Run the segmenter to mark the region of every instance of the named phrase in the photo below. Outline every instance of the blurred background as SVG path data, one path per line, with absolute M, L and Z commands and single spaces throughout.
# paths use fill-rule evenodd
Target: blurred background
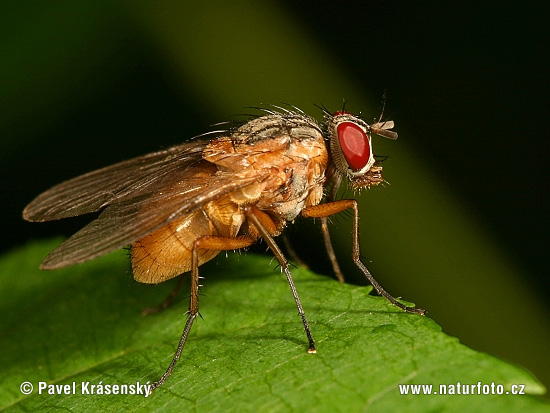
M 384 91 L 388 90 L 384 118 L 394 120 L 400 137 L 396 142 L 374 137 L 375 153 L 389 156 L 383 165 L 388 186 L 356 194 L 361 202 L 362 255 L 367 266 L 388 291 L 424 307 L 444 330 L 470 346 L 525 366 L 549 387 L 550 361 L 547 349 L 550 336 L 549 308 L 547 191 L 548 111 L 547 64 L 548 15 L 534 2 L 525 1 L 514 6 L 498 2 L 398 2 L 384 1 L 330 2 L 237 0 L 230 2 L 119 2 L 97 1 L 4 1 L 0 18 L 0 170 L 2 231 L 1 252 L 26 244 L 26 240 L 72 234 L 91 217 L 41 224 L 23 223 L 20 212 L 32 198 L 56 183 L 106 165 L 175 144 L 212 129 L 210 125 L 249 111 L 248 105 L 291 103 L 320 119 L 322 113 L 313 104 L 323 104 L 332 111 L 340 110 L 345 97 L 347 110 L 361 114 L 368 121 L 379 119 Z M 326 275 L 328 266 L 315 224 L 301 221 L 289 229 L 289 238 L 313 269 Z M 363 282 L 350 262 L 350 219 L 343 215 L 332 220 L 338 257 L 350 282 Z M 355 196 L 351 191 L 343 191 L 342 196 Z

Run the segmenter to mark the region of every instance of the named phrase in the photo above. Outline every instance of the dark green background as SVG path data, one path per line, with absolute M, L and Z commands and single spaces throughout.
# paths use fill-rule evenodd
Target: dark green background
M 376 277 L 390 291 L 428 309 L 445 330 L 471 346 L 526 366 L 549 386 L 550 363 L 546 349 L 548 337 L 547 193 L 548 111 L 545 63 L 548 15 L 533 1 L 511 6 L 495 2 L 406 2 L 241 2 L 180 2 L 178 6 L 166 3 L 124 2 L 4 2 L 0 20 L 0 160 L 1 168 L 3 252 L 32 238 L 72 233 L 89 218 L 42 224 L 23 223 L 19 213 L 34 196 L 56 183 L 92 169 L 177 143 L 210 129 L 210 125 L 246 111 L 245 106 L 289 102 L 320 118 L 315 102 L 337 111 L 345 97 L 350 111 L 362 111 L 367 121 L 379 117 L 381 95 L 388 89 L 386 117 L 395 120 L 400 139 L 394 143 L 375 139 L 375 151 L 389 157 L 384 166 L 390 187 L 361 194 L 363 254 Z M 299 221 L 289 233 L 316 271 L 327 273 L 324 259 L 310 253 L 323 250 L 310 240 L 319 238 L 311 225 Z M 338 235 L 348 235 L 349 218 L 335 219 Z M 346 261 L 350 243 L 343 238 L 338 242 L 340 262 Z

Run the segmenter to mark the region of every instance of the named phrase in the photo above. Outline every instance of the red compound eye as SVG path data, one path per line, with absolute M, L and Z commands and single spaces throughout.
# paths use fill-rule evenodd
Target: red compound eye
M 352 122 L 342 122 L 337 127 L 338 140 L 343 154 L 350 168 L 355 171 L 361 170 L 369 161 L 371 154 L 370 142 L 365 131 L 356 124 Z

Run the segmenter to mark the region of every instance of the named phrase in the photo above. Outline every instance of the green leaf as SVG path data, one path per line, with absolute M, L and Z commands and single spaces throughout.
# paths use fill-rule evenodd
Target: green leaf
M 138 410 L 168 409 L 176 411 L 353 411 L 364 410 L 473 411 L 505 410 L 550 411 L 547 404 L 539 398 L 527 395 L 400 395 L 400 385 L 428 384 L 438 393 L 440 383 L 455 388 L 458 382 L 470 385 L 502 385 L 505 392 L 514 384 L 525 385 L 525 393 L 543 394 L 544 387 L 526 371 L 489 355 L 473 351 L 447 335 L 430 318 L 404 313 L 381 298 L 368 295 L 369 288 L 346 285 L 301 269 L 292 270 L 317 346 L 317 354 L 308 354 L 305 335 L 286 281 L 269 257 L 231 254 L 227 260 L 224 256 L 200 268 L 205 278 L 201 298 L 201 319 L 197 319 L 179 364 L 164 385 L 147 398 L 136 395 L 81 395 L 81 383 L 112 385 L 144 383 L 158 379 L 170 362 L 186 319 L 187 302 L 185 298 L 161 313 L 147 316 L 140 313 L 143 308 L 161 302 L 173 286 L 173 281 L 152 287 L 133 282 L 124 251 L 81 265 L 53 272 L 38 271 L 38 263 L 57 243 L 34 243 L 0 258 L 2 316 L 0 345 L 1 349 L 0 407 L 20 411 L 43 409 L 94 410 Z M 76 384 L 76 395 L 38 394 L 39 381 L 54 385 Z M 29 395 L 22 395 L 19 385 L 26 381 L 32 383 L 35 390 Z

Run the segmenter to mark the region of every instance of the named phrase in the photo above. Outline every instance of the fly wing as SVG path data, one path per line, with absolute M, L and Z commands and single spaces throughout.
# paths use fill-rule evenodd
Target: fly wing
M 238 180 L 229 174 L 214 175 L 207 174 L 192 178 L 176 173 L 171 176 L 170 183 L 151 194 L 144 194 L 109 205 L 96 219 L 72 236 L 46 257 L 41 266 L 44 269 L 53 269 L 68 266 L 89 260 L 126 246 L 165 225 L 173 219 L 189 213 L 199 208 L 206 203 L 238 189 L 265 179 L 260 175 Z
M 30 221 L 46 221 L 75 216 L 97 211 L 115 201 L 139 196 L 150 192 L 168 175 L 178 170 L 185 170 L 187 166 L 200 161 L 202 151 L 207 142 L 198 142 L 179 145 L 171 148 L 118 163 L 77 177 L 57 185 L 41 194 L 30 203 L 23 211 L 23 218 Z
M 236 179 L 231 174 L 218 172 L 216 166 L 202 159 L 202 152 L 209 141 L 199 141 L 182 145 L 129 160 L 83 175 L 62 183 L 41 194 L 26 207 L 23 213 L 24 218 L 31 221 L 45 221 L 80 215 L 104 209 L 96 219 L 72 236 L 46 257 L 41 266 L 45 269 L 60 268 L 89 260 L 125 246 L 145 236 L 176 218 L 186 214 L 223 195 L 264 179 L 260 176 Z

